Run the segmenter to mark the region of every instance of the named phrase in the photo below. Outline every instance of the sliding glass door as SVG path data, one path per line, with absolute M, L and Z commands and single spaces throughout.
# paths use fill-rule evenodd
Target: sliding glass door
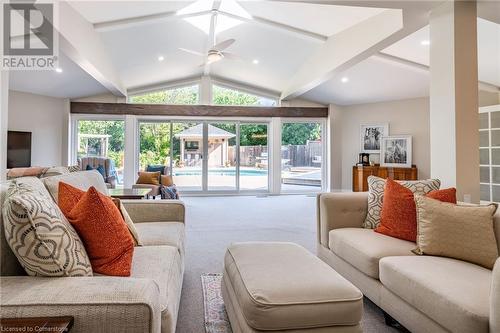
M 180 191 L 185 192 L 191 192 L 202 191 L 204 188 L 203 183 L 204 147 L 203 130 L 204 124 L 200 122 L 180 122 L 174 121 L 172 124 L 172 173 L 174 181 Z
M 237 182 L 238 163 L 237 162 L 237 132 L 238 124 L 233 122 L 221 123 L 208 123 L 207 133 L 208 135 L 208 149 L 207 153 L 208 161 L 207 160 L 208 170 L 207 174 L 208 180 L 208 191 L 236 191 L 238 187 Z
M 189 192 L 235 193 L 240 192 L 267 192 L 269 187 L 268 123 L 248 123 L 237 121 L 157 121 L 141 120 L 138 125 L 139 139 L 139 171 L 146 171 L 151 166 L 156 167 L 165 166 L 167 173 L 171 174 L 179 190 L 184 193 Z
M 308 121 L 300 122 L 287 122 L 282 122 L 281 133 L 281 192 L 286 193 L 291 193 L 318 192 L 322 190 L 324 181 L 324 172 L 323 168 L 324 152 L 324 148 L 322 139 L 323 131 L 321 122 L 312 122 Z
M 269 161 L 268 132 L 268 123 L 242 123 L 240 125 L 239 170 L 240 178 L 239 183 L 241 191 L 267 191 L 269 179 Z

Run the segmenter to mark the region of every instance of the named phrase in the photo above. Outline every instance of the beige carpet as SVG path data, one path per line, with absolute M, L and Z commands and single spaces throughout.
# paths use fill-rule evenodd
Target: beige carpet
M 289 241 L 297 243 L 314 252 L 315 248 L 316 234 L 315 197 L 301 196 L 279 196 L 261 197 L 250 196 L 246 197 L 187 197 L 183 199 L 187 207 L 186 228 L 187 237 L 186 254 L 186 268 L 177 328 L 177 333 L 205 333 L 204 320 L 203 297 L 200 276 L 204 273 L 218 273 L 222 271 L 223 258 L 226 247 L 232 242 L 247 241 Z M 365 301 L 365 311 L 363 321 L 364 332 L 399 332 L 385 325 L 381 311 L 369 301 Z

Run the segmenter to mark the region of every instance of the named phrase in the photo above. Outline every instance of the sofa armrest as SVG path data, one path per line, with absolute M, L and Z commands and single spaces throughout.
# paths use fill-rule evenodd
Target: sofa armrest
M 498 258 L 493 269 L 492 278 L 491 290 L 490 301 L 490 317 L 489 321 L 490 327 L 490 332 L 500 332 L 500 258 Z
M 121 200 L 131 218 L 134 223 L 149 222 L 185 222 L 185 207 L 183 202 L 179 200 Z
M 344 193 L 322 193 L 317 196 L 317 223 L 318 243 L 328 248 L 328 235 L 331 230 L 339 228 L 354 227 L 362 227 L 362 225 L 367 213 L 367 192 L 348 192 Z
M 14 277 L 0 277 L 1 288 L 0 292 L 1 298 L 0 317 L 5 318 L 58 316 L 74 316 L 74 325 L 72 331 L 79 332 L 138 332 L 159 333 L 161 329 L 161 309 L 159 297 L 159 288 L 153 280 L 145 279 L 102 276 L 88 277 L 71 277 L 51 278 L 20 276 Z

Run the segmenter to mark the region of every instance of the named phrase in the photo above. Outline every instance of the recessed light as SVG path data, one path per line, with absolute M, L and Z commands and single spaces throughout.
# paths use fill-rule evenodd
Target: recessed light
M 58 73 L 62 73 L 64 71 L 62 69 L 58 67 L 57 69 L 56 67 L 55 71 Z
M 163 61 L 165 59 L 164 56 L 159 56 L 158 59 L 158 61 Z
M 251 62 L 254 64 L 259 64 L 259 60 L 257 59 L 255 59 Z
M 341 80 L 342 83 L 347 83 L 349 80 L 349 78 L 347 77 L 342 77 Z
M 428 46 L 426 45 L 430 45 L 430 41 L 428 40 L 422 40 L 421 43 L 421 45 Z

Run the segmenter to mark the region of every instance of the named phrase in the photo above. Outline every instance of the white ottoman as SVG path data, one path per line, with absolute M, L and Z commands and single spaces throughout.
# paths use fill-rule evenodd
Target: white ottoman
M 363 332 L 360 325 L 363 309 L 363 295 L 358 289 L 325 263 L 302 247 L 292 243 L 262 242 L 235 243 L 227 249 L 224 261 L 224 274 L 222 284 L 222 294 L 232 328 L 235 333 L 260 332 L 309 332 L 313 333 L 334 332 Z

